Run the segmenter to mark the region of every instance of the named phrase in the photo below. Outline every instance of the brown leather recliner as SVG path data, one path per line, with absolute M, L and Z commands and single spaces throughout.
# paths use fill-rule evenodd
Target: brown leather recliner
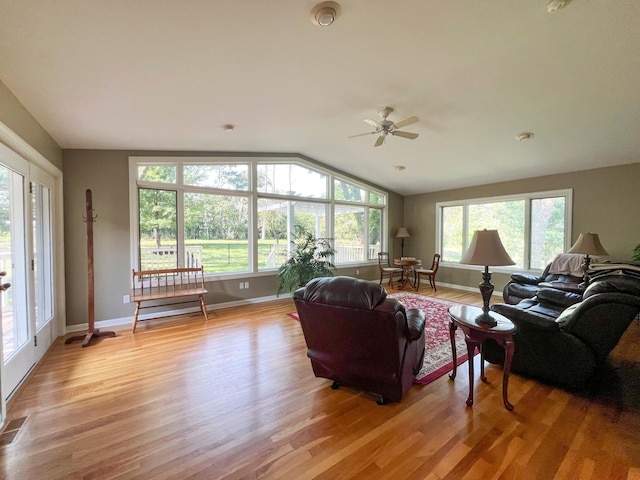
M 397 299 L 387 298 L 387 292 L 381 285 L 350 277 L 338 276 L 312 279 L 306 286 L 295 291 L 293 296 L 308 349 L 306 354 L 310 359 L 315 376 L 334 380 L 332 388 L 337 388 L 341 384 L 374 393 L 380 396 L 378 403 L 399 402 L 414 382 L 415 375 L 422 366 L 425 346 L 425 314 L 416 308 L 407 310 Z

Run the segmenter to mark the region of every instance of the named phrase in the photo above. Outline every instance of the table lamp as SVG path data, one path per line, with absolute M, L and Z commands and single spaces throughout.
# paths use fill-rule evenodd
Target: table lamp
M 397 238 L 401 238 L 401 258 L 404 257 L 404 248 L 405 238 L 411 237 L 405 227 L 400 227 L 398 231 L 396 236 Z
M 470 245 L 460 261 L 461 264 L 476 265 L 483 265 L 485 269 L 482 277 L 484 281 L 478 285 L 483 299 L 483 313 L 476 318 L 477 322 L 490 326 L 495 326 L 498 322 L 490 315 L 489 306 L 489 302 L 494 289 L 494 285 L 490 283 L 491 275 L 489 271 L 489 266 L 497 266 L 514 265 L 515 263 L 506 251 L 501 241 L 497 230 L 489 230 L 485 229 L 475 231 Z
M 570 253 L 585 254 L 586 256 L 583 265 L 584 273 L 583 280 L 585 289 L 588 285 L 589 279 L 587 272 L 591 261 L 589 255 L 609 255 L 602 245 L 597 234 L 587 233 L 581 233 L 575 243 L 566 253 Z

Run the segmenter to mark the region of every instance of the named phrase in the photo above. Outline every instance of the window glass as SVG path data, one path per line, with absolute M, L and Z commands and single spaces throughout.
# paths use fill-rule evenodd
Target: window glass
M 185 266 L 204 266 L 205 272 L 224 272 L 245 271 L 249 270 L 249 254 L 248 231 L 249 220 L 248 209 L 248 198 L 238 196 L 228 196 L 200 193 L 184 193 L 184 214 Z
M 547 264 L 551 262 L 556 255 L 563 252 L 566 239 L 564 230 L 565 220 L 565 197 L 553 197 L 553 198 L 532 199 L 531 212 L 531 241 L 530 262 L 531 268 L 539 269 L 543 270 Z
M 369 211 L 369 237 L 368 260 L 373 260 L 377 261 L 379 252 L 381 251 L 382 237 L 382 209 L 376 208 L 371 208 Z
M 240 190 L 245 191 L 249 189 L 249 165 L 245 164 L 192 164 L 194 165 L 184 165 L 183 170 L 184 185 L 188 185 L 206 187 L 219 189 Z
M 441 236 L 442 248 L 441 257 L 443 262 L 459 262 L 465 250 L 465 245 L 463 241 L 463 205 L 456 206 L 444 207 L 442 210 L 442 221 Z
M 375 192 L 370 192 L 369 203 L 371 204 L 378 205 L 382 205 L 386 204 L 386 196 L 384 195 L 379 194 Z
M 138 176 L 138 180 L 148 182 L 165 183 L 176 184 L 176 165 L 163 165 L 139 164 L 137 168 Z
M 139 228 L 140 270 L 148 270 L 177 267 L 177 192 L 167 190 L 139 188 Z
M 523 268 L 524 251 L 525 213 L 525 204 L 524 200 L 516 200 L 500 202 L 474 204 L 469 206 L 469 227 L 467 245 L 468 246 L 475 230 L 490 229 L 498 230 L 501 240 L 510 257 L 515 261 L 518 267 Z
M 293 163 L 259 163 L 257 166 L 257 187 L 259 192 L 292 196 L 299 196 L 315 198 L 328 198 L 327 189 L 327 175 Z
M 335 260 L 335 264 L 349 263 L 354 262 L 363 261 L 369 256 L 365 254 L 364 234 L 365 230 L 364 218 L 365 216 L 365 208 L 360 206 L 335 205 L 334 224 L 335 232 L 334 239 L 334 244 L 336 251 Z
M 361 203 L 365 201 L 366 190 L 360 187 L 355 185 L 339 179 L 334 179 L 334 198 L 339 201 L 354 202 Z
M 325 238 L 327 234 L 327 204 L 273 199 L 258 198 L 258 270 L 276 269 L 288 259 L 290 245 L 298 226 L 306 231 L 313 232 L 316 238 Z

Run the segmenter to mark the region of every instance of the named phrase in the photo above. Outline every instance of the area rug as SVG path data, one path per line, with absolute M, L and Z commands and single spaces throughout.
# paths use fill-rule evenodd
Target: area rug
M 425 356 L 421 370 L 416 376 L 415 383 L 425 385 L 440 377 L 444 374 L 451 371 L 453 362 L 449 332 L 449 321 L 448 308 L 458 303 L 412 293 L 396 293 L 388 295 L 404 304 L 405 309 L 418 308 L 425 312 L 426 317 L 425 334 Z M 462 332 L 456 331 L 457 364 L 459 365 L 467 360 L 467 348 Z
M 412 293 L 395 293 L 387 296 L 396 299 L 405 305 L 405 309 L 418 308 L 425 312 L 426 317 L 425 334 L 425 355 L 422 368 L 416 376 L 415 383 L 425 385 L 435 380 L 452 369 L 452 356 L 449 332 L 449 321 L 448 308 L 458 304 L 454 302 Z M 466 344 L 462 332 L 456 331 L 456 348 L 458 355 L 458 365 L 466 361 L 468 357 Z M 300 321 L 296 311 L 286 314 L 295 320 Z

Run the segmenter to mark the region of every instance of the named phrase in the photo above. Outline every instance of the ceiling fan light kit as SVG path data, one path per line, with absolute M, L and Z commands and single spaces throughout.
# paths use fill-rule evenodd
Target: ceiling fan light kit
M 340 5 L 332 1 L 326 1 L 315 5 L 311 11 L 311 17 L 312 23 L 319 26 L 326 27 L 334 23 L 340 12 Z
M 374 145 L 375 148 L 385 143 L 388 135 L 397 136 L 404 138 L 411 139 L 417 138 L 420 134 L 409 132 L 401 131 L 400 128 L 419 122 L 419 118 L 416 116 L 412 116 L 396 123 L 387 119 L 388 115 L 393 112 L 393 108 L 385 107 L 378 112 L 378 113 L 382 120 L 378 121 L 371 119 L 364 119 L 364 122 L 375 128 L 375 131 L 350 136 L 349 138 L 352 138 L 365 135 L 375 134 L 379 135 Z

